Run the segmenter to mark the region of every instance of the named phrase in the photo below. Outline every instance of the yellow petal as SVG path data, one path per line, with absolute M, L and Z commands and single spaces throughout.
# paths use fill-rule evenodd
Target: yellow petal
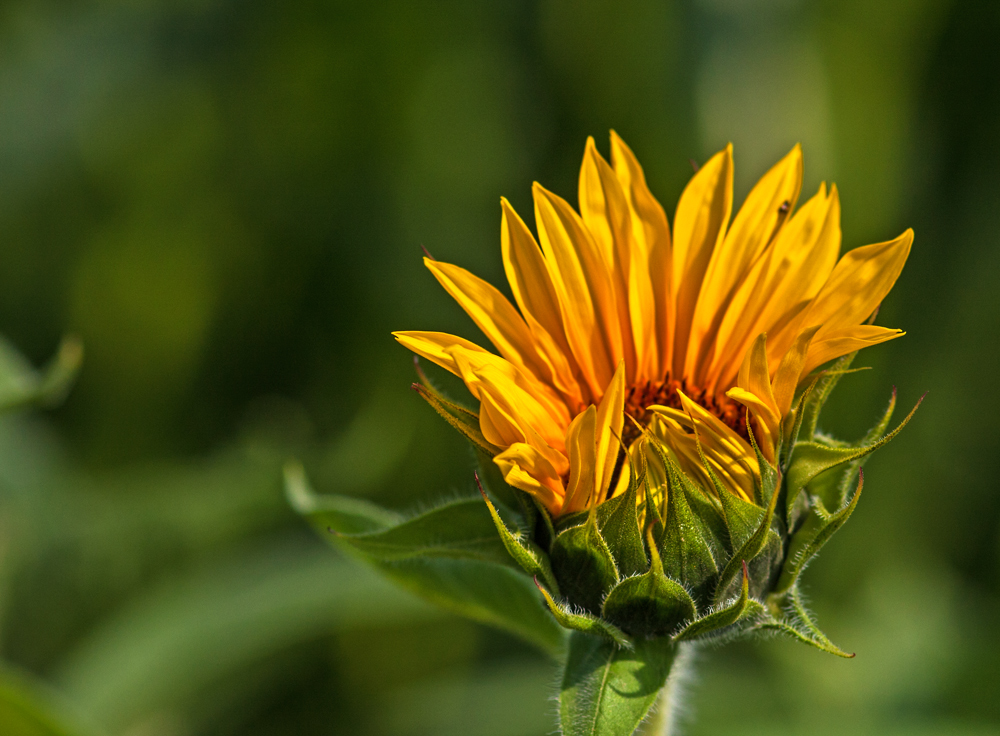
M 773 366 L 777 364 L 796 336 L 794 332 L 786 337 L 787 315 L 816 294 L 833 269 L 840 246 L 839 203 L 835 187 L 827 197 L 826 186 L 821 184 L 818 193 L 805 203 L 779 231 L 773 243 L 757 261 L 734 295 L 718 330 L 715 351 L 704 388 L 721 391 L 734 384 L 740 360 L 758 334 L 768 332 L 768 356 Z
M 620 364 L 598 407 L 596 421 L 596 464 L 595 469 L 596 493 L 600 495 L 608 491 L 621 448 L 621 441 L 624 418 L 625 375 L 624 362 Z
M 538 346 L 540 352 L 544 354 L 553 371 L 553 384 L 576 409 L 590 396 L 584 394 L 575 376 L 575 364 L 564 333 L 558 298 L 552 283 L 542 254 L 534 238 L 521 219 L 506 200 L 501 198 L 502 212 L 501 242 L 504 267 L 512 292 Z
M 699 480 L 699 486 L 711 490 L 714 486 L 702 459 L 703 455 L 713 473 L 724 486 L 745 500 L 752 502 L 754 497 L 755 479 L 759 473 L 756 459 L 750 446 L 729 428 L 699 406 L 688 400 L 685 404 L 685 410 L 657 406 L 651 407 L 656 415 L 650 425 L 651 431 L 663 440 L 676 455 L 683 471 Z M 686 410 L 690 408 L 694 415 Z
M 445 333 L 426 331 L 397 331 L 392 333 L 393 337 L 402 345 L 413 352 L 431 361 L 459 377 L 459 371 L 453 356 L 448 350 L 451 346 L 458 345 L 471 352 L 478 351 L 488 355 L 488 351 L 466 339 Z
M 566 444 L 570 467 L 569 480 L 564 503 L 559 513 L 564 514 L 588 508 L 591 502 L 594 491 L 596 444 L 595 434 L 597 410 L 595 406 L 591 405 L 571 422 L 567 435 Z
M 770 382 L 770 373 L 767 360 L 766 335 L 761 334 L 755 340 L 745 357 L 738 376 L 737 385 L 761 398 L 773 414 L 777 415 L 777 409 Z
M 735 292 L 745 278 L 752 265 L 775 235 L 795 205 L 801 185 L 802 167 L 801 148 L 797 145 L 786 156 L 767 172 L 751 191 L 727 232 L 721 245 L 713 253 L 704 277 L 694 313 L 685 362 L 685 375 L 697 385 L 705 386 L 704 372 L 715 344 L 716 331 Z
M 801 325 L 823 325 L 816 336 L 817 341 L 823 341 L 839 329 L 859 325 L 869 317 L 891 289 L 898 277 L 908 257 L 913 239 L 913 231 L 909 229 L 894 240 L 856 248 L 845 254 L 836 265 L 829 278 L 801 318 Z
M 521 316 L 501 292 L 487 282 L 458 266 L 425 258 L 424 263 L 445 289 L 469 315 L 504 358 L 513 364 L 530 372 L 543 382 L 553 383 L 552 369 L 537 350 L 530 329 Z
M 593 137 L 588 137 L 579 179 L 578 193 L 581 219 L 591 234 L 605 262 L 611 264 L 611 281 L 615 297 L 623 355 L 628 376 L 634 381 L 636 374 L 636 345 L 633 338 L 632 319 L 630 315 L 629 282 L 633 256 L 630 212 L 622 188 L 612 169 L 598 152 Z M 636 311 L 636 316 L 641 322 L 643 314 Z M 651 314 L 651 299 L 648 308 L 646 314 Z
M 568 411 L 562 402 L 539 390 L 537 382 L 530 380 L 514 366 L 498 356 L 469 351 L 458 345 L 447 350 L 452 354 L 459 375 L 471 392 L 483 402 L 485 392 L 507 407 L 511 416 L 516 417 L 519 424 L 526 424 L 543 437 L 547 443 L 556 448 L 561 448 L 564 441 L 564 434 L 570 419 Z
M 506 451 L 494 457 L 495 462 L 508 484 L 532 494 L 553 514 L 558 514 L 563 502 L 564 488 L 560 475 L 544 456 L 531 446 L 523 443 L 512 444 Z
M 610 271 L 611 264 L 607 262 L 579 217 L 566 202 L 536 183 L 533 188 L 539 238 L 547 267 L 561 307 L 563 325 L 569 345 L 583 376 L 595 398 L 602 395 L 604 387 L 610 382 L 615 366 L 622 357 L 621 335 Z
M 802 331 L 796 339 L 791 348 L 784 356 L 776 374 L 773 384 L 774 398 L 779 417 L 784 418 L 790 410 L 794 396 L 795 391 L 802 376 L 810 343 L 819 328 L 815 326 Z
M 819 332 L 810 345 L 803 369 L 803 375 L 807 375 L 818 367 L 829 361 L 855 351 L 900 337 L 905 334 L 902 330 L 870 325 L 859 325 L 852 328 L 847 328 L 830 333 L 819 340 Z
M 792 324 L 791 317 L 818 294 L 834 269 L 841 247 L 841 211 L 838 189 L 833 185 L 824 203 L 813 197 L 781 231 L 776 242 L 776 265 L 764 290 L 772 295 L 756 326 L 759 331 L 766 331 L 769 336 L 769 357 L 776 363 L 802 331 Z
M 564 439 L 560 437 L 556 447 L 549 443 L 518 411 L 519 407 L 513 406 L 508 397 L 487 385 L 481 390 L 480 415 L 480 425 L 484 435 L 494 444 L 501 447 L 507 447 L 517 444 L 525 444 L 529 446 L 551 466 L 559 477 L 569 471 L 569 465 L 564 453 Z
M 675 299 L 672 374 L 680 377 L 683 373 L 692 320 L 707 267 L 714 251 L 723 238 L 732 209 L 732 144 L 704 164 L 687 185 L 678 203 L 674 220 L 672 266 L 672 293 Z
M 629 303 L 636 354 L 636 381 L 661 379 L 669 366 L 672 353 L 672 332 L 671 263 L 672 253 L 669 225 L 663 208 L 648 189 L 643 171 L 631 150 L 615 132 L 611 130 L 611 156 L 612 166 L 628 203 L 631 221 L 632 248 L 629 269 Z
M 773 462 L 776 448 L 780 435 L 781 414 L 778 410 L 771 386 L 767 359 L 766 336 L 761 333 L 747 352 L 738 375 L 737 386 L 726 392 L 727 396 L 743 404 L 756 419 L 759 432 L 758 445 L 767 460 Z
M 553 391 L 535 378 L 507 361 L 461 338 L 443 333 L 410 331 L 393 333 L 399 342 L 414 352 L 432 361 L 461 378 L 474 397 L 482 402 L 484 386 L 495 396 L 503 396 L 505 402 L 517 408 L 510 413 L 518 418 L 517 425 L 526 422 L 554 447 L 561 448 L 564 440 L 564 433 L 570 419 L 568 408 Z M 495 441 L 499 434 L 489 441 L 502 446 L 509 444 L 509 440 Z M 484 435 L 491 428 L 484 425 Z

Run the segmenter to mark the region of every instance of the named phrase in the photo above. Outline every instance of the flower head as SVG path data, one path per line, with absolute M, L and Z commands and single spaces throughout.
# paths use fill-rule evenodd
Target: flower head
M 760 179 L 732 220 L 732 147 L 720 151 L 698 170 L 681 195 L 671 229 L 664 209 L 649 190 L 632 150 L 612 131 L 610 165 L 588 138 L 579 180 L 579 213 L 565 200 L 536 183 L 533 188 L 537 239 L 506 200 L 501 200 L 503 262 L 516 307 L 496 288 L 461 267 L 425 258 L 425 264 L 494 345 L 496 354 L 460 337 L 436 332 L 396 332 L 398 342 L 460 377 L 478 402 L 481 436 L 507 484 L 533 495 L 554 518 L 588 509 L 625 492 L 630 483 L 629 455 L 636 457 L 650 440 L 662 451 L 648 454 L 650 474 L 665 479 L 672 464 L 709 494 L 727 492 L 747 502 L 760 501 L 761 461 L 776 467 L 788 449 L 794 402 L 809 375 L 830 361 L 904 333 L 872 324 L 871 318 L 901 272 L 914 236 L 910 229 L 892 241 L 856 248 L 841 256 L 840 204 L 836 188 L 823 185 L 797 210 L 803 159 L 798 145 Z

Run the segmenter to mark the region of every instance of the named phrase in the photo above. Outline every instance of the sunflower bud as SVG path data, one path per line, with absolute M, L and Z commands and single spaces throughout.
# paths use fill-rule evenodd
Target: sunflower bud
M 913 232 L 838 256 L 841 241 L 839 196 L 825 185 L 796 211 L 802 178 L 802 153 L 797 145 L 757 183 L 731 222 L 733 155 L 729 146 L 700 167 L 680 198 L 672 230 L 630 149 L 612 132 L 610 164 L 587 142 L 579 185 L 579 210 L 536 183 L 533 188 L 537 239 L 506 200 L 502 200 L 501 241 L 505 270 L 516 306 L 494 287 L 460 267 L 426 257 L 425 265 L 495 346 L 496 354 L 452 334 L 413 331 L 393 333 L 401 345 L 461 378 L 479 407 L 468 408 L 441 395 L 420 370 L 415 389 L 478 452 L 481 499 L 456 501 L 408 519 L 294 492 L 293 503 L 404 583 L 460 611 L 551 643 L 551 625 L 571 630 L 559 708 L 563 733 L 630 734 L 647 715 L 682 643 L 767 630 L 784 633 L 828 652 L 851 657 L 828 640 L 802 605 L 797 582 L 806 565 L 854 511 L 862 489 L 861 463 L 909 420 L 886 434 L 896 396 L 871 432 L 855 444 L 832 440 L 817 430 L 820 410 L 859 349 L 900 337 L 901 330 L 873 325 L 873 316 L 899 276 L 911 248 Z M 522 585 L 533 580 L 550 614 L 541 622 Z M 510 578 L 512 565 L 530 575 Z

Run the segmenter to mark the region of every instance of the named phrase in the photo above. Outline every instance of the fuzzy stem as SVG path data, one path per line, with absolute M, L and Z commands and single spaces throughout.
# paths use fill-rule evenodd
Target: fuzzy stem
M 684 713 L 684 699 L 686 695 L 686 687 L 692 670 L 693 650 L 689 644 L 682 644 L 672 664 L 670 674 L 649 716 L 636 732 L 635 736 L 678 736 L 678 720 Z

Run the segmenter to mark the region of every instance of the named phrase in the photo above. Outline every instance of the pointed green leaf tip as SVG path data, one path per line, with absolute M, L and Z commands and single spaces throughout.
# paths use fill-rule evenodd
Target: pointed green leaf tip
M 634 733 L 646 717 L 665 683 L 677 654 L 677 646 L 667 637 L 637 641 L 632 649 L 619 648 L 613 641 L 577 632 L 571 636 L 559 699 L 560 732 L 565 736 L 624 736 Z
M 847 653 L 832 643 L 814 622 L 802 601 L 798 585 L 795 584 L 786 596 L 779 597 L 780 603 L 771 608 L 781 608 L 780 612 L 773 610 L 759 621 L 754 628 L 758 630 L 771 630 L 779 632 L 820 650 L 840 657 L 850 659 L 855 657 L 855 653 Z

